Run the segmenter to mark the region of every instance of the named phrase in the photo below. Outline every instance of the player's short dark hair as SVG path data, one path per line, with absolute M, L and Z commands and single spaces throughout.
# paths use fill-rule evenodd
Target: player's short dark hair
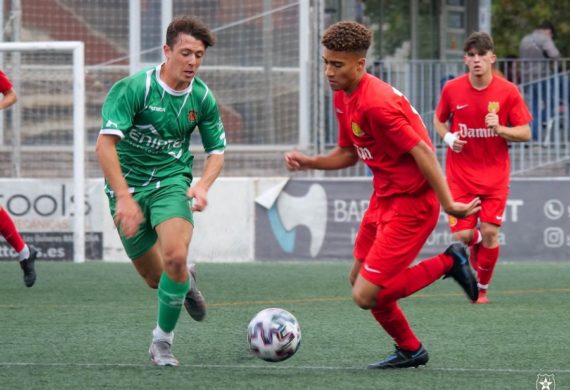
M 464 52 L 467 53 L 472 49 L 476 50 L 478 54 L 484 54 L 490 51 L 494 51 L 494 43 L 492 37 L 488 33 L 484 32 L 472 32 L 466 39 L 464 43 Z
M 538 27 L 538 29 L 546 30 L 550 30 L 552 34 L 552 38 L 555 38 L 556 36 L 556 30 L 552 22 L 548 20 L 545 20 L 541 22 L 541 23 Z
M 196 39 L 202 41 L 206 48 L 215 45 L 215 37 L 207 26 L 198 18 L 194 16 L 182 16 L 174 19 L 169 25 L 166 32 L 166 44 L 171 48 L 176 44 L 178 37 L 181 33 L 190 35 Z
M 350 21 L 340 21 L 329 26 L 324 33 L 321 42 L 326 49 L 334 51 L 345 52 L 366 52 L 370 46 L 372 37 L 372 32 L 366 27 L 356 22 Z

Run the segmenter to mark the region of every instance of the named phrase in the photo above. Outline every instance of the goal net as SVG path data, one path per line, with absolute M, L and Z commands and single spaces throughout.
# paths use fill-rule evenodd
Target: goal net
M 40 259 L 72 259 L 78 262 L 85 260 L 85 99 L 84 44 L 80 42 L 0 42 L 0 67 L 12 82 L 18 98 L 18 102 L 7 110 L 0 111 L 0 174 L 3 179 L 0 203 L 15 217 L 19 229 L 27 243 L 40 249 Z M 0 244 L 1 258 L 6 256 L 5 241 Z M 57 242 L 61 245 L 50 245 Z

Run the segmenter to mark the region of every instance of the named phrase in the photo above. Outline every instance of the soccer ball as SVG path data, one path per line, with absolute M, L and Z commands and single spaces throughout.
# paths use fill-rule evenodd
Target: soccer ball
M 292 314 L 285 310 L 278 308 L 269 308 L 261 311 L 251 320 L 248 326 L 248 333 L 247 338 L 250 350 L 254 355 L 263 360 L 270 362 L 279 362 L 287 359 L 294 355 L 300 346 L 301 336 L 301 330 L 298 321 Z

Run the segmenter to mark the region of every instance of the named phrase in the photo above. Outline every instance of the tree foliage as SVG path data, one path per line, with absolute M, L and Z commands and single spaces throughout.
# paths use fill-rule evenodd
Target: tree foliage
M 504 57 L 511 54 L 518 54 L 518 49 L 520 41 L 525 35 L 532 31 L 544 20 L 549 20 L 555 25 L 557 36 L 555 42 L 563 57 L 570 57 L 570 1 L 552 0 L 492 0 L 492 32 L 496 47 L 496 52 L 499 57 Z
M 365 10 L 366 14 L 372 22 L 378 24 L 379 30 L 375 32 L 374 51 L 379 57 L 383 57 L 387 55 L 392 55 L 398 47 L 400 47 L 405 40 L 409 40 L 411 35 L 410 24 L 410 1 L 384 0 L 367 0 L 365 3 Z
M 492 0 L 492 33 L 496 47 L 496 54 L 501 58 L 510 55 L 518 55 L 519 43 L 524 36 L 532 31 L 544 20 L 550 20 L 556 28 L 557 35 L 555 41 L 563 57 L 570 57 L 570 0 Z M 375 31 L 374 52 L 378 55 L 384 56 L 393 54 L 397 48 L 401 46 L 404 41 L 409 41 L 411 36 L 410 15 L 410 0 L 365 0 L 365 12 L 370 21 L 379 26 L 379 31 Z M 419 58 L 436 58 L 438 36 L 437 31 L 437 17 L 435 7 L 436 2 L 429 0 L 419 0 L 419 7 Z

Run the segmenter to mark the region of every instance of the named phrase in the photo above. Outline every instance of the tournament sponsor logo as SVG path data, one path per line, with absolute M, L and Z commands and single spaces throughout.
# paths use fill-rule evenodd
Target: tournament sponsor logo
M 373 158 L 371 151 L 367 148 L 366 147 L 362 147 L 355 145 L 355 150 L 356 148 L 357 153 L 361 160 L 365 161 L 366 160 L 372 160 Z
M 459 123 L 459 129 L 458 133 L 461 138 L 485 138 L 498 137 L 498 135 L 492 130 L 488 128 L 470 128 L 466 125 L 462 123 Z
M 166 112 L 166 109 L 162 107 L 153 106 L 149 106 L 149 108 L 151 111 L 158 112 Z
M 488 103 L 488 112 L 492 113 L 496 113 L 495 114 L 499 112 L 500 106 L 499 102 L 495 101 L 492 101 Z
M 183 143 L 182 140 L 166 140 L 162 138 L 157 130 L 151 125 L 145 126 L 137 126 L 128 133 L 128 142 L 137 148 L 148 149 L 149 152 L 156 153 L 167 150 L 173 151 L 171 150 L 181 148 Z
M 362 137 L 365 133 L 364 132 L 356 122 L 352 122 L 352 131 L 354 135 L 358 137 Z

